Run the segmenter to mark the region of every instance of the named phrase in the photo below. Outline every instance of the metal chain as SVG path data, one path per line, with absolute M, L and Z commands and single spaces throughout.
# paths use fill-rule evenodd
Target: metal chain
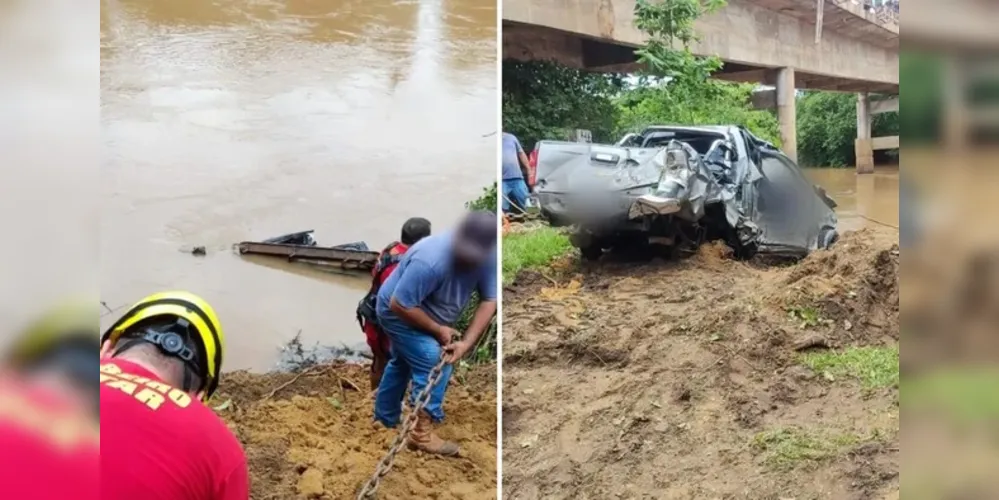
M 419 414 L 430 400 L 432 390 L 440 380 L 448 356 L 446 352 L 442 355 L 436 366 L 431 370 L 427 384 L 422 393 L 417 396 L 415 404 L 404 422 L 400 432 L 392 443 L 388 452 L 377 465 L 374 473 L 362 488 L 356 500 L 367 500 L 373 498 L 383 478 L 388 474 L 392 467 L 396 456 L 403 448 L 416 424 Z

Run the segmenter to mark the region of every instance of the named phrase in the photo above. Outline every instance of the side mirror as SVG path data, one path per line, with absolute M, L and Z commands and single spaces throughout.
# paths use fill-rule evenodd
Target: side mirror
M 825 189 L 818 185 L 813 185 L 814 190 L 820 199 L 831 209 L 835 209 L 839 205 L 830 197 L 829 197 Z

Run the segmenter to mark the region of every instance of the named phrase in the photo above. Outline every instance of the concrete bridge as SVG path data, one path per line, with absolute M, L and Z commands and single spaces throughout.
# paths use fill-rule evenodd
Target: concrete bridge
M 691 48 L 697 55 L 717 55 L 726 65 L 716 78 L 774 86 L 774 90 L 760 94 L 755 104 L 765 107 L 776 107 L 785 151 L 792 159 L 797 157 L 795 109 L 795 89 L 815 89 L 858 93 L 857 167 L 859 172 L 873 171 L 873 150 L 898 148 L 898 137 L 873 138 L 870 133 L 872 114 L 898 109 L 899 31 L 897 16 L 885 16 L 854 0 L 730 0 L 726 7 L 697 21 L 696 29 L 701 39 Z M 634 26 L 634 0 L 503 0 L 503 58 L 517 60 L 553 60 L 568 66 L 594 71 L 629 72 L 639 69 L 633 50 L 644 43 L 646 35 Z M 870 94 L 890 96 L 885 100 L 872 100 Z
M 953 151 L 961 151 L 982 140 L 994 142 L 999 125 L 999 104 L 992 99 L 987 102 L 973 102 L 974 88 L 993 87 L 999 84 L 999 32 L 995 29 L 994 4 L 965 0 L 952 0 L 948 2 L 929 2 L 907 14 L 907 49 L 925 57 L 936 58 L 941 62 L 942 120 L 943 144 Z M 925 75 L 932 79 L 936 75 Z

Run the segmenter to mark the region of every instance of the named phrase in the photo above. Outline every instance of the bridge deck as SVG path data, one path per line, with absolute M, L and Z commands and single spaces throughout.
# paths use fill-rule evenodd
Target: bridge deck
M 692 49 L 700 55 L 719 55 L 727 65 L 718 78 L 767 83 L 776 68 L 793 67 L 796 71 L 796 87 L 830 90 L 898 93 L 898 27 L 873 22 L 858 4 L 855 9 L 849 0 L 824 0 L 823 33 L 818 44 L 815 39 L 816 0 L 730 0 L 727 7 L 698 21 L 697 29 L 702 39 Z M 645 34 L 634 27 L 634 0 L 504 0 L 503 47 L 504 58 L 523 60 L 556 60 L 570 66 L 601 71 L 629 71 L 637 69 L 633 49 L 644 42 Z M 845 8 L 833 2 L 846 2 Z

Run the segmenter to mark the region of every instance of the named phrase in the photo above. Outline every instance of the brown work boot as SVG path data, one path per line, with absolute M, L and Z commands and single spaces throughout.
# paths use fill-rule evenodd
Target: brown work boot
M 418 414 L 417 422 L 409 438 L 408 442 L 410 449 L 419 450 L 430 453 L 451 457 L 457 456 L 460 450 L 457 443 L 443 440 L 433 432 L 433 426 L 431 418 L 426 412 L 422 411 Z

